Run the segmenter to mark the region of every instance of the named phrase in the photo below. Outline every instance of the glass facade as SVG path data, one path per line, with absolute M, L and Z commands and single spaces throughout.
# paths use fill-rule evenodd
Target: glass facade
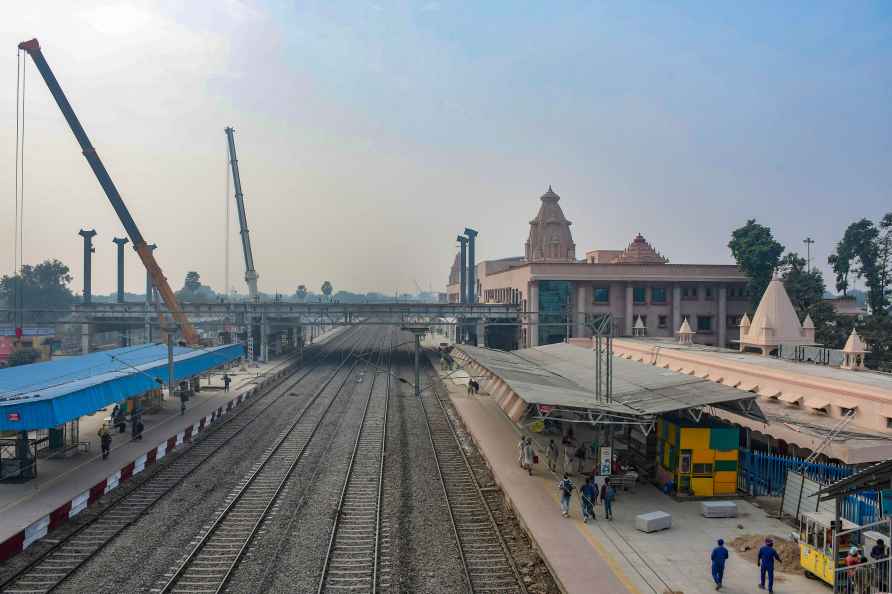
M 567 336 L 567 330 L 569 306 L 569 300 L 571 292 L 571 283 L 567 281 L 539 281 L 539 344 L 543 345 L 563 342 Z
M 593 303 L 598 304 L 605 304 L 609 303 L 609 287 L 593 287 Z

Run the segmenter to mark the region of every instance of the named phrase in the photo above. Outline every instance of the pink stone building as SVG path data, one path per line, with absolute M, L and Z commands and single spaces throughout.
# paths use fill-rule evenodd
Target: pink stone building
M 517 335 L 516 330 L 492 326 L 487 329 L 486 344 L 500 348 L 520 348 L 552 343 L 592 335 L 585 324 L 586 314 L 613 313 L 617 334 L 632 337 L 634 327 L 644 325 L 643 336 L 673 337 L 685 318 L 694 332 L 694 342 L 726 347 L 737 341 L 739 320 L 747 309 L 746 278 L 734 265 L 674 264 L 652 247 L 642 235 L 638 234 L 624 250 L 596 250 L 586 252 L 584 259 L 577 259 L 571 227 L 559 203 L 560 197 L 550 188 L 541 196 L 539 210 L 530 223 L 523 256 L 478 262 L 476 266 L 477 292 L 479 303 L 520 303 L 526 321 Z M 449 302 L 459 302 L 459 260 L 457 256 L 449 275 L 447 293 Z

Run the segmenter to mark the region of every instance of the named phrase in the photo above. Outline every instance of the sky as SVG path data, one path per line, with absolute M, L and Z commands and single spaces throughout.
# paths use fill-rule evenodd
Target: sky
M 301 283 L 316 291 L 325 279 L 339 291 L 443 290 L 455 252 L 455 236 L 468 226 L 478 229 L 479 259 L 520 255 L 541 195 L 550 183 L 559 194 L 580 255 L 590 249 L 623 249 L 638 232 L 675 263 L 732 263 L 727 246 L 731 231 L 752 217 L 769 226 L 783 245 L 805 254 L 804 237 L 814 238 L 813 257 L 833 285 L 826 259 L 850 222 L 865 217 L 876 220 L 892 208 L 892 5 L 885 2 L 615 2 L 283 1 L 217 0 L 213 2 L 78 0 L 4 3 L 0 29 L 0 68 L 8 80 L 0 97 L 0 273 L 9 274 L 13 266 L 16 44 L 35 37 L 146 239 L 159 245 L 156 256 L 175 290 L 190 269 L 219 291 L 226 276 L 226 206 L 229 200 L 229 285 L 244 293 L 244 268 L 228 175 L 224 126 L 234 126 L 254 256 L 261 291 L 291 293 Z M 104 294 L 115 290 L 115 238 L 124 231 L 30 59 L 25 90 L 24 209 L 24 262 L 58 258 L 70 266 L 80 292 L 82 269 L 81 228 L 96 228 L 92 291 Z M 127 249 L 126 290 L 142 293 L 146 275 L 134 251 Z

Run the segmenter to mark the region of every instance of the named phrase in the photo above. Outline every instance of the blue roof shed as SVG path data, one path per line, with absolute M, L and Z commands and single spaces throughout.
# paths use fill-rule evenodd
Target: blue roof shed
M 159 344 L 149 344 L 96 352 L 76 357 L 68 357 L 0 370 L 0 430 L 13 430 L 18 431 L 51 428 L 101 409 L 113 403 L 141 394 L 158 387 L 157 377 L 167 384 L 167 346 Z M 244 356 L 243 345 L 223 345 L 216 347 L 196 349 L 185 347 L 174 347 L 174 377 L 178 381 L 197 375 Z

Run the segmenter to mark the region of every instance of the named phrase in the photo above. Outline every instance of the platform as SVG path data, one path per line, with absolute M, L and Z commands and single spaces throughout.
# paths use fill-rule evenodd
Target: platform
M 472 397 L 467 394 L 467 373 L 454 371 L 446 381 L 450 397 L 481 453 L 487 460 L 499 485 L 563 591 L 570 594 L 631 592 L 649 594 L 675 591 L 690 594 L 716 591 L 710 577 L 709 554 L 719 537 L 729 542 L 742 534 L 789 535 L 791 528 L 746 501 L 738 501 L 739 518 L 703 519 L 698 502 L 676 502 L 649 485 L 639 485 L 634 493 L 619 491 L 614 506 L 615 521 L 603 520 L 603 508 L 597 508 L 601 519 L 585 525 L 581 520 L 578 495 L 574 492 L 570 519 L 562 518 L 559 510 L 558 478 L 547 470 L 544 453 L 546 441 L 533 435 L 540 461 L 530 478 L 517 464 L 517 446 L 521 431 L 505 414 L 490 395 L 483 393 Z M 753 562 L 742 558 L 729 546 L 730 556 L 726 570 L 724 592 L 754 592 L 758 583 L 758 570 Z M 775 592 L 824 593 L 823 586 L 800 575 L 776 573 Z M 635 529 L 635 516 L 658 509 L 670 513 L 673 519 L 672 528 L 648 535 Z M 579 487 L 581 478 L 574 475 L 573 480 Z
M 25 483 L 0 483 L 0 562 L 24 549 L 128 478 L 140 472 L 155 459 L 159 460 L 169 451 L 206 429 L 217 418 L 237 407 L 254 393 L 256 387 L 282 373 L 287 366 L 281 361 L 274 361 L 241 371 L 237 368 L 227 370 L 232 380 L 229 392 L 223 390 L 222 372 L 215 372 L 201 380 L 201 390 L 190 399 L 186 413 L 180 415 L 180 402 L 178 398 L 163 400 L 161 411 L 143 415 L 143 440 L 133 441 L 129 432 L 122 434 L 114 432 L 111 452 L 108 459 L 102 461 L 97 431 L 111 411 L 112 405 L 80 420 L 80 439 L 89 443 L 89 450 L 67 458 L 52 459 L 40 458 L 37 464 L 37 477 Z

